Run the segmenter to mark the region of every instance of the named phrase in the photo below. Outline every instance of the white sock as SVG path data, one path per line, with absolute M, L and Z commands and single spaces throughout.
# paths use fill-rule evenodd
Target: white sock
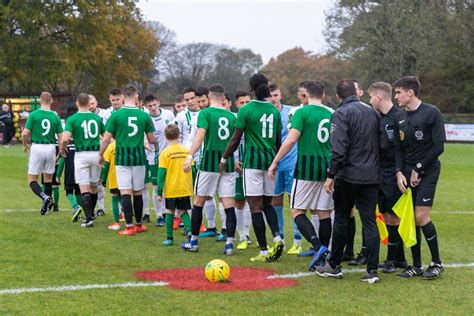
M 246 236 L 250 236 L 250 231 L 252 223 L 251 213 L 249 207 L 248 203 L 246 201 L 244 208 L 244 213 L 243 211 L 244 217 L 244 233 Z
M 143 214 L 145 215 L 149 215 L 149 184 L 147 183 L 146 182 L 142 191 L 143 209 Z
M 155 212 L 158 218 L 159 217 L 163 217 L 163 200 L 159 201 L 158 199 L 157 190 L 157 186 L 155 185 L 153 185 L 153 195 L 152 193 L 153 200 L 153 204 Z
M 226 214 L 223 206 L 222 203 L 219 202 L 219 209 L 221 220 L 221 229 L 226 229 Z
M 300 246 L 301 246 L 301 241 L 303 240 L 299 239 L 294 239 L 294 244 Z
M 239 235 L 240 242 L 246 240 L 245 230 L 244 217 L 244 208 L 240 209 L 239 208 L 235 208 L 236 220 L 236 229 Z
M 98 189 L 97 194 L 97 205 L 98 209 L 104 210 L 104 205 L 105 191 L 103 186 L 101 185 L 103 184 L 99 184 L 97 188 Z
M 318 235 L 319 229 L 319 219 L 318 215 L 313 214 L 311 216 L 312 218 L 312 222 L 315 230 Z
M 204 204 L 204 208 L 207 220 L 207 228 L 216 228 L 215 216 L 216 214 L 216 207 L 215 200 L 213 199 L 209 200 L 207 200 Z

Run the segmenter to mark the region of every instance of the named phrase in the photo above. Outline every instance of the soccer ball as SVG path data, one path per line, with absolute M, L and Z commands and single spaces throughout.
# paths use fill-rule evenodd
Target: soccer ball
M 230 273 L 230 269 L 228 265 L 225 261 L 218 259 L 214 259 L 207 264 L 205 268 L 205 275 L 208 281 L 213 283 L 218 282 L 225 282 L 229 279 Z

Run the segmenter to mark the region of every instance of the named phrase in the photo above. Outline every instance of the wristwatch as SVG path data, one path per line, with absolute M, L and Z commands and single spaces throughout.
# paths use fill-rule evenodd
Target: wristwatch
M 419 173 L 422 167 L 422 165 L 420 162 L 416 164 L 414 170 Z

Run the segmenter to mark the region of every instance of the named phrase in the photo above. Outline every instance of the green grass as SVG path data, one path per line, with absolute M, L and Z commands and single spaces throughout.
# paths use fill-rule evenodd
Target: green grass
M 313 276 L 300 278 L 296 287 L 284 289 L 249 292 L 218 293 L 214 292 L 189 292 L 160 287 L 85 290 L 65 292 L 50 292 L 0 295 L 0 314 L 127 314 L 131 313 L 154 314 L 265 314 L 327 313 L 376 314 L 472 314 L 474 310 L 474 267 L 447 269 L 441 278 L 435 281 L 401 280 L 392 275 L 381 275 L 381 284 L 371 285 L 361 282 L 359 273 L 347 273 L 342 280 L 328 280 Z M 39 201 L 27 186 L 26 171 L 27 157 L 18 146 L 8 149 L 0 148 L 0 290 L 5 289 L 85 284 L 110 284 L 136 281 L 133 274 L 138 271 L 178 267 L 203 267 L 211 259 L 220 258 L 223 245 L 210 239 L 201 241 L 201 252 L 196 254 L 184 253 L 176 246 L 167 248 L 160 245 L 164 237 L 164 229 L 149 226 L 151 232 L 128 238 L 121 237 L 106 229 L 112 218 L 109 210 L 104 218 L 97 219 L 93 229 L 84 229 L 69 221 L 69 210 L 42 217 L 38 211 L 28 211 L 39 208 Z M 461 263 L 474 262 L 474 236 L 472 229 L 474 214 L 447 213 L 453 211 L 473 212 L 474 198 L 474 145 L 448 144 L 442 158 L 442 171 L 432 216 L 438 231 L 442 258 L 445 263 Z M 308 260 L 285 255 L 277 263 L 263 264 L 250 263 L 249 258 L 257 253 L 257 249 L 253 246 L 231 258 L 223 258 L 231 266 L 262 267 L 272 268 L 278 273 L 305 272 Z M 423 240 L 423 263 L 429 263 L 429 252 Z M 69 207 L 62 190 L 60 208 Z M 360 245 L 360 225 L 359 223 L 356 244 Z M 110 207 L 110 196 L 106 196 L 106 208 Z M 382 246 L 381 259 L 385 257 L 385 247 Z M 286 236 L 291 236 L 289 225 Z M 175 235 L 178 242 L 182 236 Z

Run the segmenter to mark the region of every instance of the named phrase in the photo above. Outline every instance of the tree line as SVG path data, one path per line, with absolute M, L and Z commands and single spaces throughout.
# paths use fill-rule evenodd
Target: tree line
M 176 34 L 158 22 L 145 21 L 134 1 L 54 1 L 50 2 L 20 0 L 6 1 L 0 7 L 0 92 L 49 90 L 53 92 L 68 91 L 75 94 L 83 90 L 95 94 L 101 99 L 106 98 L 108 88 L 133 82 L 143 90 L 156 92 L 164 102 L 173 102 L 175 96 L 186 86 L 205 86 L 215 82 L 221 82 L 232 96 L 239 89 L 248 90 L 248 78 L 259 70 L 280 85 L 286 103 L 297 104 L 296 91 L 300 81 L 311 79 L 323 79 L 327 90 L 326 103 L 335 106 L 334 87 L 341 78 L 355 77 L 364 87 L 375 81 L 392 81 L 406 75 L 417 75 L 422 83 L 422 98 L 439 106 L 443 112 L 474 112 L 474 4 L 468 0 L 338 0 L 326 14 L 326 27 L 324 33 L 328 48 L 325 54 L 315 54 L 297 47 L 287 50 L 264 65 L 261 56 L 248 49 L 239 49 L 222 45 L 199 42 L 181 45 L 176 42 Z

